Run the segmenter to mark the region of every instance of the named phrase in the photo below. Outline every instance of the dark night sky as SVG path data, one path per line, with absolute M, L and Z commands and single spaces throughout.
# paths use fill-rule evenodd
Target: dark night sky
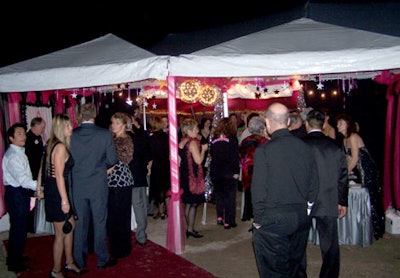
M 398 0 L 293 0 L 266 1 L 252 0 L 234 2 L 230 4 L 207 0 L 195 2 L 169 1 L 163 1 L 159 4 L 154 1 L 146 1 L 142 3 L 113 0 L 114 1 L 100 1 L 88 7 L 86 1 L 73 1 L 57 1 L 50 4 L 39 1 L 31 1 L 27 3 L 4 1 L 0 2 L 0 34 L 1 42 L 0 67 L 5 66 L 56 51 L 88 41 L 104 35 L 108 33 L 112 33 L 117 36 L 145 49 L 149 49 L 164 38 L 168 33 L 181 33 L 200 30 L 266 16 L 292 9 L 304 9 L 307 3 L 366 3 L 389 2 Z
M 138 46 L 146 49 L 161 40 L 169 33 L 178 33 L 198 30 L 232 23 L 266 15 L 296 6 L 304 5 L 305 0 L 282 0 L 275 2 L 273 8 L 268 0 L 263 2 L 250 0 L 239 3 L 240 7 L 234 5 L 228 6 L 220 4 L 207 4 L 213 1 L 188 2 L 177 4 L 172 1 L 164 1 L 160 4 L 153 1 L 144 2 L 139 5 L 135 2 L 129 3 L 125 1 L 118 5 L 118 1 L 107 1 L 103 4 L 97 3 L 90 8 L 83 6 L 83 1 L 78 4 L 71 4 L 72 2 L 57 1 L 52 4 L 45 4 L 37 1 L 26 4 L 19 2 L 12 3 L 4 0 L 0 6 L 0 33 L 2 50 L 0 55 L 0 67 L 32 58 L 88 41 L 109 33 L 116 35 Z

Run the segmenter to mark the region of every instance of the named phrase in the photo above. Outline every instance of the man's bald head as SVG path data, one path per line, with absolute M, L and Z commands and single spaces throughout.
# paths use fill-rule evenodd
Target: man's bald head
M 276 102 L 276 103 L 271 104 L 268 108 L 266 112 L 266 121 L 268 132 L 268 133 L 272 134 L 275 130 L 286 128 L 288 127 L 289 121 L 289 110 L 286 106 L 281 103 Z

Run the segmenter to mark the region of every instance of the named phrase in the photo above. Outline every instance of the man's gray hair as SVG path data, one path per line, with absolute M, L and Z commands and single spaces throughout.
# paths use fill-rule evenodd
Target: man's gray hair
M 251 118 L 251 119 L 248 124 L 248 129 L 251 134 L 256 134 L 260 133 L 261 130 L 266 128 L 266 126 L 265 119 L 259 116 L 258 116 Z

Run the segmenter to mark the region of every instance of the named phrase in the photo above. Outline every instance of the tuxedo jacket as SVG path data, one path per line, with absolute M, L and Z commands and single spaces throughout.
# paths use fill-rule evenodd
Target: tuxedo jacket
M 336 144 L 334 140 L 326 136 L 321 131 L 312 131 L 303 139 L 307 144 L 311 146 L 314 152 L 319 174 L 319 192 L 312 211 L 312 216 L 338 216 L 338 204 L 348 207 L 348 169 L 344 151 Z

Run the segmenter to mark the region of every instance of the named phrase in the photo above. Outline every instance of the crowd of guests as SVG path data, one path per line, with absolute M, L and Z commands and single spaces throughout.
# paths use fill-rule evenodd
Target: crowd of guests
M 371 214 L 374 238 L 378 239 L 384 236 L 384 214 L 378 169 L 358 132 L 360 127 L 348 114 L 339 114 L 334 120 L 326 110 L 310 109 L 291 111 L 283 104 L 277 102 L 270 105 L 266 112 L 244 111 L 239 122 L 236 113 L 215 120 L 205 117 L 198 121 L 192 117 L 180 117 L 178 146 L 181 199 L 184 206 L 186 239 L 207 236 L 196 229 L 198 206 L 208 201 L 205 194 L 207 175 L 210 179 L 217 218 L 216 223 L 225 229 L 236 228 L 238 219 L 251 222 L 254 252 L 260 277 L 306 277 L 306 247 L 312 218 L 316 219 L 322 257 L 321 277 L 339 277 L 340 257 L 337 227 L 337 219 L 347 215 L 349 176 L 368 189 L 371 201 Z M 88 271 L 86 264 L 89 253 L 95 252 L 98 270 L 117 265 L 118 259 L 129 256 L 132 250 L 131 235 L 132 207 L 136 223 L 135 233 L 137 245 L 144 246 L 147 240 L 147 216 L 162 220 L 167 218 L 170 186 L 168 117 L 154 117 L 148 130 L 142 126 L 140 119 L 119 111 L 112 116 L 109 130 L 95 125 L 97 113 L 94 104 L 88 103 L 81 106 L 78 113 L 79 124 L 75 129 L 69 116 L 59 113 L 53 118 L 49 140 L 43 143 L 42 136 L 46 123 L 40 117 L 32 119 L 30 131 L 26 132 L 24 124 L 16 123 L 6 131 L 10 145 L 3 159 L 3 179 L 6 186 L 5 201 L 10 217 L 9 243 L 7 261 L 8 269 L 17 273 L 29 271 L 24 254 L 27 232 L 34 232 L 32 225 L 34 220 L 29 211 L 30 198 L 45 199 L 46 221 L 53 223 L 54 232 L 52 277 L 63 277 L 66 272 L 81 274 Z M 112 185 L 107 178 L 120 167 L 126 168 L 131 178 Z M 240 217 L 236 215 L 237 193 L 239 189 L 243 193 Z

